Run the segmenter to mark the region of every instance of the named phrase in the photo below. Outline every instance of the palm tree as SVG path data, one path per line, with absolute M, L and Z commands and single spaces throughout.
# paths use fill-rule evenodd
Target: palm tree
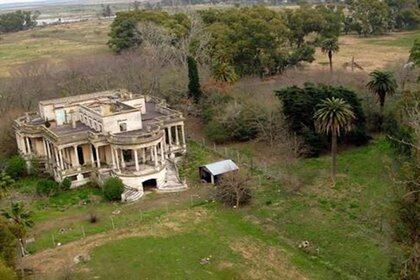
M 331 74 L 333 72 L 333 68 L 332 59 L 333 53 L 335 53 L 339 51 L 339 47 L 337 38 L 333 37 L 335 38 L 328 38 L 322 41 L 321 46 L 321 48 L 322 52 L 328 54 L 330 69 Z
M 319 105 L 319 109 L 314 113 L 315 124 L 318 131 L 327 134 L 331 133 L 332 137 L 331 151 L 332 155 L 332 177 L 334 183 L 337 167 L 336 159 L 337 153 L 337 136 L 339 136 L 341 131 L 349 132 L 352 128 L 352 124 L 355 118 L 355 115 L 350 105 L 342 99 L 333 97 L 323 100 Z
M 15 234 L 19 239 L 21 247 L 22 257 L 26 254 L 25 246 L 25 242 L 24 240 L 26 236 L 27 229 L 33 226 L 34 222 L 31 218 L 33 212 L 26 210 L 22 202 L 11 202 L 11 207 L 9 212 L 3 209 L 1 211 L 1 215 L 10 220 L 17 226 L 17 231 Z
M 225 62 L 215 61 L 215 62 L 212 66 L 212 75 L 215 80 L 220 82 L 229 83 L 234 83 L 238 78 L 234 68 L 232 66 Z
M 392 95 L 396 92 L 397 84 L 394 76 L 392 72 L 387 71 L 375 70 L 369 74 L 371 78 L 367 85 L 368 89 L 377 96 L 380 104 L 381 115 L 383 118 L 383 112 L 385 101 L 387 95 Z

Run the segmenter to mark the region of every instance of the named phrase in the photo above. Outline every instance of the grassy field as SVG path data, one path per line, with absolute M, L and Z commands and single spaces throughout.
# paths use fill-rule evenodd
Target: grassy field
M 389 241 L 386 213 L 390 203 L 390 185 L 386 175 L 386 162 L 389 146 L 383 139 L 377 139 L 371 145 L 342 152 L 339 157 L 340 173 L 336 187 L 331 187 L 328 174 L 330 157 L 326 156 L 316 159 L 301 160 L 288 164 L 274 161 L 265 168 L 252 171 L 254 200 L 251 205 L 239 210 L 229 209 L 212 201 L 209 187 L 199 183 L 195 173 L 198 165 L 221 157 L 193 141 L 189 145 L 189 154 L 182 168 L 182 174 L 187 174 L 190 188 L 187 192 L 166 195 L 150 194 L 137 203 L 126 205 L 101 202 L 98 190 L 89 188 L 76 190 L 47 199 L 26 201 L 35 212 L 36 225 L 31 234 L 36 240 L 28 246 L 33 255 L 25 258 L 25 266 L 34 268 L 37 273 L 33 279 L 58 278 L 71 271 L 71 275 L 79 279 L 93 278 L 106 279 L 136 279 L 140 276 L 145 279 L 160 279 L 170 277 L 174 279 L 368 279 L 387 279 L 392 246 Z M 282 173 L 300 175 L 305 172 L 303 187 L 297 191 L 291 191 L 288 185 L 280 178 Z M 20 195 L 29 197 L 32 189 L 30 180 L 21 182 L 19 190 Z M 89 260 L 74 267 L 73 258 L 80 254 L 90 256 Z M 93 208 L 99 220 L 92 225 L 88 219 Z M 306 239 L 311 244 L 307 249 L 301 249 L 297 246 Z M 248 149 L 246 157 L 253 154 Z M 116 209 L 121 213 L 114 215 Z
M 386 68 L 394 63 L 399 62 L 405 63 L 408 59 L 409 55 L 409 51 L 413 45 L 415 39 L 420 39 L 420 30 L 408 32 L 394 33 L 389 35 L 370 38 L 363 38 L 356 36 L 341 36 L 339 41 L 340 45 L 340 51 L 333 56 L 333 62 L 337 70 L 338 69 L 343 68 L 343 64 L 351 62 L 353 56 L 356 63 L 358 63 L 367 73 L 378 68 Z M 317 68 L 328 69 L 328 59 L 326 55 L 317 50 L 316 61 L 312 63 L 311 67 L 317 69 Z
M 71 58 L 73 59 L 85 55 L 102 53 L 110 51 L 106 45 L 108 32 L 110 21 L 106 20 L 90 20 L 88 21 L 36 28 L 35 29 L 2 35 L 0 38 L 0 77 L 9 76 L 16 68 L 25 63 L 37 61 L 41 61 L 48 64 L 54 64 L 59 63 Z

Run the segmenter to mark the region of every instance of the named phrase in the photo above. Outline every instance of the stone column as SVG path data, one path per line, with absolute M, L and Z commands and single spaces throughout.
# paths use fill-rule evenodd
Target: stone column
M 142 163 L 145 164 L 146 162 L 146 150 L 145 149 L 147 148 L 143 148 L 141 149 L 142 153 Z
M 164 164 L 165 160 L 165 156 L 164 145 L 164 141 L 162 141 L 160 142 L 160 146 L 161 156 L 162 164 Z
M 136 148 L 134 151 L 135 163 L 136 172 L 137 171 L 139 171 L 139 167 L 138 156 L 138 152 Z
M 26 141 L 27 149 L 27 154 L 32 154 L 31 147 L 29 139 L 29 137 L 25 137 Z
M 95 160 L 93 155 L 94 147 L 93 145 L 90 145 L 90 153 L 91 151 L 90 155 L 91 159 L 91 164 L 93 168 L 95 165 Z
M 154 162 L 155 166 L 158 166 L 158 159 L 157 150 L 157 146 L 155 145 L 153 146 L 154 158 Z
M 154 153 L 152 147 L 150 147 L 150 158 L 152 162 L 153 160 Z
M 117 168 L 116 163 L 115 156 L 115 152 L 112 146 L 110 144 L 111 154 L 112 160 L 112 164 L 114 169 Z
M 126 167 L 124 159 L 123 151 L 124 150 L 120 149 L 121 163 L 121 167 L 124 168 Z
M 113 150 L 115 158 L 116 166 L 117 170 L 120 170 L 120 164 L 119 160 L 118 149 L 116 148 L 114 149 Z
M 79 158 L 77 150 L 77 145 L 74 145 L 73 147 L 75 155 L 75 162 L 73 162 L 73 166 L 79 168 L 80 166 Z
M 54 149 L 55 159 L 56 164 L 58 168 L 58 169 L 62 169 L 61 168 L 59 160 L 58 152 L 56 147 L 52 148 Z
M 59 152 L 60 164 L 63 171 L 65 169 L 64 164 L 63 158 L 62 149 L 59 149 L 58 152 Z
M 182 142 L 184 149 L 186 146 L 186 142 L 185 133 L 184 124 L 182 124 L 181 127 L 181 132 Z
M 175 126 L 175 134 L 176 144 L 178 147 L 180 143 L 179 142 L 178 126 Z
M 97 163 L 97 167 L 100 168 L 101 166 L 99 152 L 99 147 L 97 146 L 95 146 L 96 157 Z
M 169 150 L 171 150 L 172 142 L 172 136 L 171 127 L 168 127 L 168 137 L 169 141 L 168 142 L 169 146 Z
M 45 138 L 42 137 L 44 151 L 44 155 L 48 158 L 47 148 Z

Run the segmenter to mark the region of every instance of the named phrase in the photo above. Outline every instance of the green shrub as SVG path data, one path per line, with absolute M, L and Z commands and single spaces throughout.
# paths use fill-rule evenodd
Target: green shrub
M 227 142 L 231 139 L 230 134 L 226 127 L 224 125 L 217 121 L 210 121 L 206 126 L 204 130 L 204 132 L 208 139 L 218 144 Z
M 396 118 L 396 117 L 392 115 L 385 116 L 385 121 L 383 125 L 384 132 L 388 135 L 387 139 L 394 151 L 398 154 L 406 156 L 411 156 L 412 150 L 412 145 L 414 142 L 414 137 L 412 128 L 400 123 Z
M 60 184 L 60 188 L 61 190 L 66 191 L 70 189 L 71 187 L 71 183 L 72 183 L 70 179 L 67 176 L 66 178 L 62 180 Z
M 10 186 L 15 182 L 11 176 L 9 176 L 5 171 L 1 171 L 3 172 L 0 172 L 0 198 L 2 198 L 5 194 Z
M 103 190 L 104 196 L 107 200 L 112 201 L 117 201 L 121 200 L 121 194 L 123 193 L 124 189 L 124 185 L 121 179 L 115 177 L 111 177 L 106 180 L 104 184 Z
M 6 173 L 12 177 L 14 179 L 18 179 L 27 175 L 27 166 L 25 161 L 21 156 L 17 155 L 11 157 L 8 161 L 6 169 Z
M 57 183 L 54 181 L 50 179 L 43 179 L 37 182 L 36 191 L 38 195 L 51 196 L 55 194 L 59 191 L 59 187 Z
M 14 270 L 10 267 L 8 267 L 0 258 L 0 279 L 5 280 L 17 280 L 18 278 Z
M 11 225 L 5 218 L 1 217 L 0 218 L 0 260 L 4 260 L 5 264 L 12 267 L 15 265 L 16 261 L 17 240 L 11 229 Z M 0 279 L 4 279 L 1 276 L 1 272 L 0 275 Z

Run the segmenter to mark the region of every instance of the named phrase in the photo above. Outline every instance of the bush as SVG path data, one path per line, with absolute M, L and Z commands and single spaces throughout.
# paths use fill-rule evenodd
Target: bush
M 36 191 L 38 195 L 45 196 L 49 197 L 57 193 L 59 189 L 59 188 L 58 184 L 54 181 L 49 179 L 43 179 L 37 182 Z
M 0 279 L 5 280 L 17 280 L 18 278 L 14 270 L 10 267 L 8 267 L 0 258 Z
M 70 190 L 71 186 L 71 182 L 72 183 L 70 179 L 67 177 L 61 181 L 60 185 L 60 189 L 64 191 Z
M 107 200 L 112 201 L 120 201 L 121 199 L 121 194 L 123 193 L 124 189 L 124 185 L 121 179 L 115 177 L 111 177 L 106 180 L 104 184 L 103 190 L 104 196 Z
M 413 133 L 412 128 L 405 125 L 399 123 L 395 116 L 391 115 L 385 116 L 385 121 L 383 125 L 384 132 L 387 133 L 387 139 L 394 151 L 398 154 L 406 156 L 411 156 L 412 150 L 412 146 L 411 146 L 414 142 L 414 137 Z
M 11 229 L 9 222 L 4 218 L 0 216 L 0 260 L 4 260 L 5 264 L 12 267 L 16 264 L 16 258 L 17 240 Z M 4 279 L 1 276 L 1 272 L 0 275 L 0 279 Z
M 27 166 L 25 161 L 21 156 L 17 155 L 11 157 L 8 161 L 8 163 L 6 169 L 6 173 L 16 180 L 27 175 Z

